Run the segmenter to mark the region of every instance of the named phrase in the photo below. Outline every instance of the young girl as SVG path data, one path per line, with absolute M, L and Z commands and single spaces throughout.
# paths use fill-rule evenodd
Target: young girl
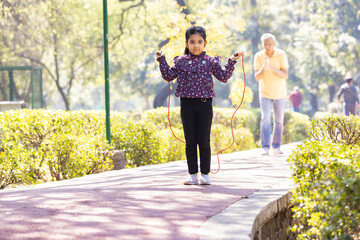
M 210 179 L 208 175 L 210 171 L 211 152 L 210 145 L 210 136 L 213 113 L 212 104 L 212 99 L 215 95 L 213 84 L 212 74 L 220 81 L 226 83 L 231 76 L 237 59 L 239 59 L 243 53 L 238 51 L 230 58 L 225 66 L 225 70 L 223 70 L 220 64 L 221 61 L 219 56 L 213 57 L 208 56 L 204 50 L 207 43 L 205 29 L 199 26 L 192 26 L 187 29 L 185 36 L 186 38 L 186 46 L 184 55 L 175 57 L 174 60 L 174 65 L 170 68 L 162 51 L 156 51 L 157 60 L 160 64 L 160 70 L 163 78 L 167 81 L 171 81 L 177 78 L 178 82 L 178 88 L 176 89 L 175 96 L 180 97 L 181 109 L 181 116 L 186 144 L 185 148 L 188 167 L 188 171 L 190 175 L 184 184 L 189 185 L 199 184 L 210 185 Z M 198 176 L 197 147 L 199 145 L 201 175 Z

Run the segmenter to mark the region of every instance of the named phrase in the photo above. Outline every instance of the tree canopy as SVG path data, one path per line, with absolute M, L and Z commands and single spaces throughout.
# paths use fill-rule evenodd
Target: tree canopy
M 170 65 L 174 56 L 183 54 L 185 40 L 184 35 L 186 29 L 193 24 L 200 25 L 206 28 L 209 42 L 205 50 L 210 56 L 219 55 L 225 61 L 236 50 L 247 49 L 245 56 L 247 83 L 254 93 L 253 106 L 257 107 L 258 87 L 253 75 L 253 56 L 261 48 L 260 37 L 264 32 L 272 32 L 277 38 L 277 46 L 287 52 L 290 64 L 288 84 L 289 91 L 295 84 L 301 88 L 306 99 L 313 99 L 314 106 L 308 111 L 315 111 L 315 103 L 324 109 L 333 99 L 334 93 L 347 73 L 355 77 L 355 85 L 359 85 L 360 75 L 359 43 L 360 37 L 360 2 L 356 0 L 313 1 L 307 0 L 167 0 L 108 0 L 109 31 L 110 81 L 112 110 L 127 110 L 151 108 L 156 94 L 166 85 L 161 78 L 154 55 L 155 51 L 162 48 Z M 60 0 L 3 0 L 0 4 L 0 66 L 30 65 L 44 67 L 44 94 L 47 108 L 64 109 L 94 109 L 103 108 L 104 103 L 102 12 L 102 4 L 95 0 L 76 0 L 72 1 Z M 230 84 L 224 85 L 215 81 L 215 91 L 219 99 L 229 99 Z M 240 64 L 238 62 L 233 79 L 242 79 L 242 74 Z M 0 86 L 6 86 L 7 76 L 0 73 Z

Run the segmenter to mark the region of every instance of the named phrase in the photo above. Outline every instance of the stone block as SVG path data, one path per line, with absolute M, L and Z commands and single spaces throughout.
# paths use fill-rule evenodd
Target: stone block
M 113 166 L 113 170 L 117 170 L 124 169 L 127 163 L 125 158 L 124 153 L 122 150 L 111 150 L 110 153 L 111 153 L 111 157 L 110 158 L 112 159 L 114 167 Z

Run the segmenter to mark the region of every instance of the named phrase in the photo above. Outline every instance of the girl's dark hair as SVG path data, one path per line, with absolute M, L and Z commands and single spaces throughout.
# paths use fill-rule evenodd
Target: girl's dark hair
M 187 29 L 185 34 L 186 42 L 188 41 L 191 35 L 196 34 L 200 34 L 204 40 L 205 42 L 206 40 L 206 32 L 204 28 L 199 26 L 192 26 Z M 184 54 L 188 54 L 189 52 L 189 50 L 186 46 L 184 53 Z

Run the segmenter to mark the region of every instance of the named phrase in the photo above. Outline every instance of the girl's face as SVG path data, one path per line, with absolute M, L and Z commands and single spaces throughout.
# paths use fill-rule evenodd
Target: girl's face
M 207 43 L 207 41 L 204 41 L 203 37 L 199 34 L 193 34 L 189 37 L 188 41 L 185 42 L 191 54 L 192 53 L 194 55 L 200 55 L 205 47 Z

